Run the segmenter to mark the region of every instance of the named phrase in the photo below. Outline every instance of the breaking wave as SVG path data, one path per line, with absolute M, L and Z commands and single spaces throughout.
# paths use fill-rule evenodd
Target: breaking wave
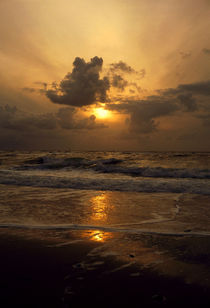
M 146 192 L 162 192 L 183 193 L 206 194 L 210 194 L 210 187 L 209 182 L 204 179 L 168 179 L 142 178 L 126 177 L 122 178 L 108 177 L 110 178 L 93 176 L 94 177 L 86 177 L 84 172 L 83 176 L 76 176 L 72 177 L 63 175 L 62 173 L 58 175 L 52 174 L 53 175 L 45 174 L 35 174 L 22 171 L 12 171 L 0 170 L 0 184 L 13 185 L 25 186 L 59 188 L 68 188 L 86 190 L 98 190 L 123 191 Z
M 45 156 L 47 157 L 39 157 L 35 159 L 31 160 L 25 162 L 25 164 L 18 168 L 19 170 L 34 169 L 44 170 L 49 169 L 62 169 L 71 170 L 73 169 L 90 170 L 94 171 L 98 173 L 113 173 L 127 175 L 135 177 L 165 178 L 179 178 L 206 179 L 210 179 L 210 169 L 188 168 L 175 168 L 153 167 L 129 166 L 125 164 L 123 160 L 114 158 L 97 160 L 89 160 L 81 157 L 65 158 L 57 158 L 51 157 Z

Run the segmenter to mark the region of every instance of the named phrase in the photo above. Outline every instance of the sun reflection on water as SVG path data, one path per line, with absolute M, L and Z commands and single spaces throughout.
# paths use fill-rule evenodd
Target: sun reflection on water
M 109 214 L 113 206 L 110 201 L 110 199 L 108 193 L 104 192 L 95 196 L 90 199 L 91 209 L 90 222 L 95 225 L 98 226 L 106 225 L 109 219 Z M 96 227 L 96 230 L 90 232 L 89 235 L 89 239 L 93 241 L 102 242 L 106 241 L 107 239 L 111 237 L 111 233 L 100 230 L 99 231 Z
M 108 211 L 111 207 L 108 197 L 106 193 L 102 193 L 102 194 L 95 196 L 91 198 L 92 210 L 92 212 L 91 219 L 98 222 L 106 222 L 108 218 Z
M 83 237 L 88 240 L 90 240 L 96 242 L 100 242 L 102 243 L 109 239 L 111 239 L 113 236 L 111 232 L 107 232 L 100 230 L 96 230 L 98 229 L 91 231 L 87 230 L 89 231 L 83 231 L 82 233 L 82 237 Z

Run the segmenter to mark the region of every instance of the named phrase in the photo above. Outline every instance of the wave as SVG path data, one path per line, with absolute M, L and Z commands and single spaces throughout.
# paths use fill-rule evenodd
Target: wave
M 98 166 L 94 169 L 103 173 L 114 173 L 127 174 L 133 176 L 143 177 L 164 178 L 185 178 L 206 179 L 210 179 L 210 170 L 208 169 L 190 169 L 184 168 L 180 169 L 176 168 L 151 167 L 133 167 L 135 168 L 129 167 L 117 167 L 117 168 L 110 166 L 107 167 L 103 166 Z
M 52 225 L 31 225 L 12 223 L 0 223 L 0 228 L 4 228 L 25 229 L 29 229 L 50 230 L 94 230 L 108 232 L 118 232 L 133 233 L 140 234 L 161 235 L 166 236 L 195 237 L 199 237 L 210 236 L 210 232 L 199 231 L 195 232 L 193 231 L 185 232 L 187 231 L 181 232 L 159 231 L 155 230 L 126 228 L 118 228 L 110 226 L 100 226 L 92 225 L 70 224 L 65 225 L 67 224 L 60 225 L 56 224 Z
M 25 165 L 21 166 L 20 169 L 22 168 L 23 169 L 37 168 L 37 167 L 41 169 L 57 169 L 69 167 L 82 167 L 90 165 L 91 162 L 86 159 L 81 157 L 65 158 L 59 158 L 47 156 L 42 156 L 34 159 L 32 159 L 25 161 Z
M 160 192 L 183 193 L 205 194 L 210 195 L 210 187 L 209 182 L 203 179 L 158 179 L 136 178 L 129 177 L 119 178 L 109 177 L 111 178 L 99 177 L 71 177 L 59 175 L 60 176 L 52 175 L 43 175 L 23 172 L 19 171 L 6 171 L 0 170 L 0 184 L 27 186 L 57 188 L 68 188 L 84 190 L 99 190 L 103 191 L 107 190 L 112 191 L 123 191 L 146 192 Z
M 132 166 L 126 165 L 129 163 L 120 159 L 114 158 L 94 160 L 89 160 L 85 158 L 81 157 L 65 158 L 59 158 L 53 157 L 46 156 L 42 157 L 38 157 L 34 159 L 26 161 L 21 167 L 15 168 L 19 170 L 34 169 L 46 170 L 47 169 L 76 169 L 91 170 L 100 173 L 113 173 L 127 175 L 135 177 L 165 178 L 183 178 L 206 179 L 210 179 L 210 169 L 186 168 L 174 168 L 152 167 L 146 167 Z

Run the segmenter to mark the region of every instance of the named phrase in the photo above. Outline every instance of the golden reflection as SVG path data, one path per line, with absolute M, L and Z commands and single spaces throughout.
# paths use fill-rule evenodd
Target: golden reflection
M 112 234 L 109 232 L 102 231 L 97 229 L 97 226 L 102 226 L 107 225 L 107 223 L 109 219 L 109 214 L 113 207 L 111 200 L 108 193 L 104 192 L 94 196 L 90 199 L 91 210 L 90 219 L 90 224 L 92 224 L 96 226 L 96 230 L 85 232 L 83 234 L 84 237 L 88 237 L 91 241 L 102 242 L 106 241 L 107 239 L 112 238 Z
M 102 231 L 98 230 L 93 231 L 90 235 L 90 239 L 94 241 L 100 242 L 104 242 L 106 238 L 106 233 Z
M 91 219 L 95 221 L 102 222 L 106 222 L 108 218 L 108 211 L 111 207 L 110 203 L 109 205 L 109 200 L 107 195 L 108 194 L 105 193 L 101 194 L 91 198 L 92 212 Z
M 106 232 L 99 230 L 95 230 L 91 231 L 84 231 L 82 235 L 83 235 L 83 237 L 92 241 L 99 242 L 104 242 L 108 239 L 112 238 L 112 233 L 108 232 Z

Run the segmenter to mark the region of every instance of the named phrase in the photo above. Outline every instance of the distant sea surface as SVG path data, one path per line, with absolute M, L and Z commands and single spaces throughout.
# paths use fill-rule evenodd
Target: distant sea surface
M 123 230 L 139 232 L 179 233 L 190 232 L 196 234 L 210 234 L 209 220 L 210 198 L 210 153 L 184 152 L 17 152 L 11 152 L 1 151 L 0 156 L 0 227 L 45 228 L 98 228 L 104 231 Z

